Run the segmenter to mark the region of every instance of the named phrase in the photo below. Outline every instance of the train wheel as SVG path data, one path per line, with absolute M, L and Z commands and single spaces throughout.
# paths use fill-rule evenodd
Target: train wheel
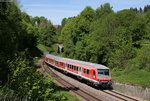
M 76 77 L 80 80 L 82 80 L 82 77 L 80 76 Z

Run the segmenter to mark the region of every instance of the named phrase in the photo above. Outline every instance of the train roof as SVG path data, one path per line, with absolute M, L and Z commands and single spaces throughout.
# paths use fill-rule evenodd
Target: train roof
M 103 65 L 99 64 L 93 63 L 82 61 L 72 59 L 60 57 L 48 54 L 46 54 L 46 56 L 54 58 L 58 60 L 60 60 L 64 61 L 62 60 L 66 61 L 67 60 L 69 62 L 81 65 L 86 65 L 84 66 L 92 67 L 96 69 L 109 69 L 109 68 Z

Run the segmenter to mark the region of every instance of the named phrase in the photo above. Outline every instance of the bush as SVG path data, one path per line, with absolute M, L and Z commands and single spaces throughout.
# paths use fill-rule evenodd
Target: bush
M 47 78 L 45 77 L 32 66 L 29 65 L 30 62 L 27 60 L 21 57 L 19 57 L 13 60 L 8 62 L 9 66 L 10 69 L 11 67 L 12 72 L 10 78 L 9 86 L 13 91 L 14 89 L 14 93 L 23 98 L 26 97 L 28 101 L 29 100 L 34 101 L 34 100 L 39 101 L 47 101 L 51 100 L 58 101 L 63 101 L 67 99 L 62 95 L 60 94 L 56 94 L 55 88 L 56 88 L 55 84 L 53 83 L 51 78 L 49 77 Z

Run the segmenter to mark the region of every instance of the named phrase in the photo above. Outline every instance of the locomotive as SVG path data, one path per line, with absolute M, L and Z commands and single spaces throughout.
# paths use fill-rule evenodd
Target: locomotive
M 103 65 L 98 64 L 94 63 L 87 62 L 71 59 L 60 57 L 48 54 L 46 54 L 44 58 L 44 62 L 52 66 L 65 72 L 65 73 L 69 73 L 75 76 L 79 79 L 81 80 L 81 79 L 85 80 L 90 84 L 97 87 L 111 87 L 112 83 L 112 79 L 110 73 L 109 68 Z

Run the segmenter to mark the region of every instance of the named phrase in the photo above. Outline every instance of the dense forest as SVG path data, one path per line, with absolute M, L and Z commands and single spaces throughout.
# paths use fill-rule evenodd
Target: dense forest
M 136 8 L 125 9 L 120 11 L 114 12 L 112 8 L 109 3 L 105 3 L 107 4 L 102 5 L 95 10 L 88 6 L 78 15 L 74 17 L 66 18 L 62 19 L 62 25 L 57 32 L 58 42 L 64 44 L 64 53 L 60 56 L 62 56 L 79 60 L 87 61 L 105 65 L 109 67 L 112 71 L 113 79 L 117 81 L 124 82 L 146 86 L 150 86 L 150 57 L 149 58 L 150 52 L 150 6 L 146 5 L 143 9 L 141 8 L 138 9 Z
M 55 29 L 51 21 L 44 17 L 33 17 L 24 12 L 21 11 L 17 2 L 0 2 L 0 75 L 0 88 L 8 89 L 7 95 L 12 95 L 18 98 L 30 100 L 35 100 L 44 101 L 53 100 L 62 101 L 67 99 L 63 95 L 55 93 L 57 88 L 52 81 L 50 77 L 47 78 L 37 71 L 34 65 L 34 57 L 38 57 L 42 55 L 42 52 L 40 51 L 38 46 L 45 46 L 50 47 L 49 52 L 56 55 L 56 50 L 53 46 L 59 43 L 64 45 L 64 53 L 60 54 L 61 56 L 79 60 L 87 61 L 106 65 L 112 70 L 116 71 L 133 70 L 139 70 L 146 71 L 150 72 L 150 22 L 150 6 L 146 6 L 142 9 L 132 8 L 114 12 L 112 8 L 109 3 L 102 5 L 95 10 L 88 6 L 78 15 L 74 17 L 64 18 L 61 25 L 58 29 Z M 0 90 L 0 95 L 2 92 Z
M 51 40 L 53 35 L 55 34 L 54 31 L 55 30 L 53 26 L 50 21 L 43 17 L 34 17 L 34 18 L 30 16 L 24 12 L 21 11 L 17 2 L 0 2 L 0 99 L 4 98 L 10 98 L 9 100 L 28 101 L 26 100 L 33 101 L 53 101 L 51 100 L 57 101 L 66 100 L 66 99 L 62 94 L 56 93 L 57 90 L 57 86 L 52 82 L 52 78 L 48 77 L 44 77 L 41 73 L 37 71 L 34 65 L 34 57 L 40 56 L 41 54 L 40 50 L 36 47 L 39 43 L 50 46 L 50 45 L 54 43 L 49 43 L 48 40 Z
M 62 25 L 57 33 L 58 37 L 58 42 L 64 44 L 64 50 L 63 56 L 71 58 L 80 60 L 93 62 L 106 65 L 111 68 L 118 68 L 122 69 L 130 67 L 135 67 L 140 69 L 144 69 L 148 71 L 150 71 L 150 56 L 149 58 L 150 52 L 150 7 L 145 5 L 144 9 L 139 8 L 141 9 L 133 8 L 127 9 L 116 12 L 115 13 L 109 3 L 105 3 L 107 4 L 102 5 L 95 10 L 88 6 L 78 15 L 77 16 L 63 19 L 62 24 Z

